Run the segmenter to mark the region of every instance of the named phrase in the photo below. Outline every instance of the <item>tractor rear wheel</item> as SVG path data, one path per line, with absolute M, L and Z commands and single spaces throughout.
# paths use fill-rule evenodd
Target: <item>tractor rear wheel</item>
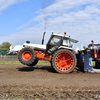
M 32 48 L 28 47 L 25 48 L 21 49 L 23 50 L 20 50 L 18 57 L 19 61 L 23 64 L 26 65 L 30 65 L 35 61 L 36 57 L 36 53 Z
M 75 54 L 71 51 L 66 49 L 59 49 L 61 50 L 57 50 L 52 56 L 51 60 L 51 64 L 55 71 L 59 73 L 69 73 L 73 71 L 76 66 L 76 61 L 77 63 L 76 58 Z

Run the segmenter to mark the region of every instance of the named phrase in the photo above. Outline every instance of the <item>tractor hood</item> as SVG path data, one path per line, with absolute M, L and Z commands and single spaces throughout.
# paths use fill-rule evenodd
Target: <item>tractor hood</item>
M 37 44 L 25 43 L 24 42 L 23 47 L 30 47 L 37 50 L 41 50 L 45 51 L 46 49 L 46 45 Z

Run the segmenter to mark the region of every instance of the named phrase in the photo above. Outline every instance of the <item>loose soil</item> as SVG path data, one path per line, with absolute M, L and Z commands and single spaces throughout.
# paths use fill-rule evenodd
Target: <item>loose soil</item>
M 71 74 L 61 74 L 57 73 L 52 69 L 50 65 L 37 65 L 33 67 L 29 67 L 21 64 L 0 64 L 0 100 L 2 100 L 2 96 L 4 95 L 5 97 L 3 98 L 7 98 L 6 97 L 7 94 L 9 99 L 14 98 L 25 100 L 64 100 L 97 100 L 96 98 L 100 99 L 100 74 L 98 73 L 87 73 L 89 72 L 84 73 L 79 71 L 70 73 Z M 14 61 L 18 61 L 16 58 L 12 59 L 4 59 L 4 58 L 1 60 L 0 58 L 0 61 Z

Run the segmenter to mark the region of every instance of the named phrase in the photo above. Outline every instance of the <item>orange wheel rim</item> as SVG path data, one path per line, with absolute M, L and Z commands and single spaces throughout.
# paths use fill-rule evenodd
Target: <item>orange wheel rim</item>
M 63 71 L 68 71 L 72 68 L 74 64 L 74 60 L 73 56 L 69 53 L 65 52 L 62 52 L 58 54 L 55 58 L 55 65 L 58 70 Z
M 30 51 L 25 51 L 24 53 L 23 51 L 22 58 L 27 61 L 31 59 L 32 55 Z

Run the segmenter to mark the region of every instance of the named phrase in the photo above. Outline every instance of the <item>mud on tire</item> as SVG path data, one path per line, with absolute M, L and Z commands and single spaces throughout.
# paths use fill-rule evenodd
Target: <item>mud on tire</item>
M 76 66 L 76 62 L 77 63 L 75 54 L 71 51 L 66 49 L 61 49 L 57 51 L 52 55 L 51 62 L 51 64 L 55 71 L 59 73 L 69 73 L 73 71 Z
M 26 65 L 30 65 L 35 61 L 36 57 L 36 53 L 33 49 L 29 47 L 26 47 L 21 50 L 20 51 L 18 57 L 19 61 L 23 64 Z

